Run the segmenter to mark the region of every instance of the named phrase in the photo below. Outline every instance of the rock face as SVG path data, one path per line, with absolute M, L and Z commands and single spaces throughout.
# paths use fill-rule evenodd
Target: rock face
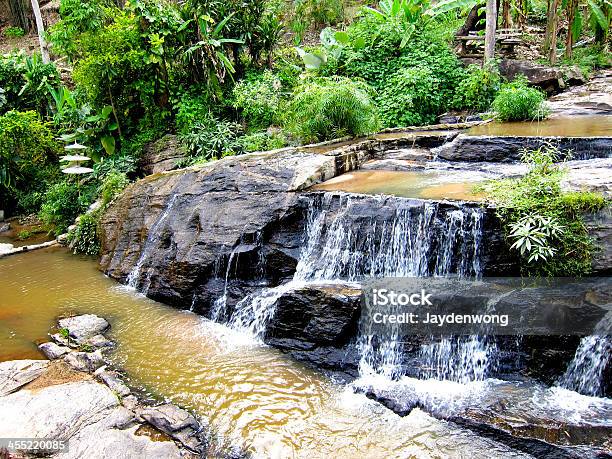
M 110 328 L 110 324 L 104 319 L 92 314 L 86 314 L 84 315 L 77 316 L 59 320 L 59 324 L 60 328 L 68 330 L 69 335 L 71 339 L 75 340 L 77 344 L 83 343 L 88 339 L 105 332 Z
M 600 72 L 592 79 L 584 85 L 578 86 L 550 98 L 547 103 L 553 114 L 559 116 L 607 115 L 612 115 L 612 71 L 607 70 Z
M 42 360 L 20 360 L 16 361 L 0 362 L 0 397 L 14 392 L 39 376 L 44 372 L 49 362 Z
M 155 174 L 172 170 L 176 168 L 180 161 L 186 157 L 186 153 L 180 144 L 176 136 L 168 134 L 162 138 L 145 146 L 140 162 L 140 167 L 146 175 Z
M 520 161 L 520 154 L 525 149 L 536 149 L 548 143 L 556 146 L 561 153 L 571 152 L 573 159 L 607 158 L 612 154 L 612 137 L 587 137 L 583 138 L 577 137 L 568 138 L 558 137 L 529 137 L 507 136 L 473 136 L 461 134 L 451 141 L 432 151 L 440 158 L 450 161 L 460 161 L 475 162 L 480 161 L 503 162 L 511 162 Z
M 295 192 L 317 181 L 333 177 L 335 173 L 335 158 L 326 156 L 295 152 L 291 154 L 263 155 L 247 155 L 215 162 L 205 166 L 147 178 L 129 187 L 102 219 L 102 247 L 101 268 L 110 276 L 126 282 L 131 272 L 136 279 L 138 286 L 147 290 L 152 298 L 188 308 L 192 298 L 194 286 L 209 283 L 213 291 L 218 292 L 222 286 L 215 287 L 215 279 L 224 278 L 224 269 L 233 253 L 239 253 L 242 260 L 251 260 L 255 266 L 261 252 L 270 263 L 264 268 L 272 280 L 291 275 L 294 268 L 291 264 L 299 250 L 296 239 L 283 236 L 299 230 L 292 227 L 292 221 L 298 222 L 300 210 Z M 241 279 L 254 279 L 256 272 L 238 272 Z
M 274 319 L 266 331 L 265 342 L 291 354 L 295 359 L 308 361 L 318 367 L 338 369 L 354 369 L 356 356 L 342 348 L 350 344 L 355 336 L 360 312 L 361 290 L 357 284 L 333 283 L 335 284 L 310 284 L 297 287 L 281 296 L 276 302 Z

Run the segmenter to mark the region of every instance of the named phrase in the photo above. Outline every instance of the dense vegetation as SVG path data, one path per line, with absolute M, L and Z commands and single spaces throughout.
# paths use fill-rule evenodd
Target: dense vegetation
M 564 192 L 561 188 L 561 180 L 566 172 L 562 164 L 556 163 L 560 159 L 558 150 L 551 146 L 544 146 L 537 150 L 524 152 L 522 160 L 531 166 L 529 172 L 521 178 L 500 180 L 489 183 L 484 188 L 498 206 L 498 214 L 504 224 L 505 232 L 512 249 L 516 250 L 521 259 L 521 267 L 524 274 L 542 274 L 556 276 L 579 276 L 590 272 L 594 246 L 582 219 L 585 213 L 597 211 L 606 205 L 605 199 L 599 194 L 584 192 Z
M 475 2 L 468 0 L 447 0 L 431 5 L 428 0 L 382 0 L 376 8 L 355 6 L 339 0 L 299 0 L 289 4 L 279 0 L 190 0 L 175 2 L 168 0 L 61 0 L 60 19 L 48 32 L 52 55 L 68 64 L 72 71 L 61 75 L 54 63 L 44 64 L 38 54 L 28 57 L 18 52 L 0 57 L 0 206 L 10 213 L 39 213 L 48 230 L 60 234 L 103 193 L 105 206 L 115 193 L 138 175 L 138 162 L 145 145 L 169 133 L 176 134 L 187 151 L 183 166 L 251 151 L 274 149 L 289 145 L 371 133 L 382 128 L 435 123 L 439 115 L 448 110 L 488 111 L 492 104 L 500 119 L 532 119 L 542 116 L 541 103 L 544 95 L 520 81 L 505 83 L 494 65 L 463 67 L 451 48 L 452 35 Z M 94 173 L 77 176 L 62 175 L 58 161 L 66 145 L 85 146 Z M 89 217 L 81 219 L 73 237 L 94 241 L 95 226 Z M 80 251 L 94 253 L 94 242 L 75 245 Z M 4 29 L 5 36 L 18 37 L 21 29 Z M 537 19 L 536 1 L 527 11 L 531 19 Z M 576 54 L 567 58 L 587 61 Z

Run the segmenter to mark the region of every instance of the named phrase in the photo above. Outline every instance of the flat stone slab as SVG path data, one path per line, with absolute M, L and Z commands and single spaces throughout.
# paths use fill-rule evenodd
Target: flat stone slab
M 110 324 L 104 319 L 92 314 L 85 314 L 78 316 L 72 317 L 59 320 L 59 324 L 60 328 L 67 329 L 70 337 L 79 343 L 83 342 L 88 339 L 103 333 L 110 328 Z
M 35 379 L 43 373 L 49 364 L 49 361 L 43 360 L 15 360 L 17 361 L 0 362 L 0 397 L 16 391 L 21 387 Z M 0 413 L 4 416 L 4 412 L 0 409 Z
M 39 344 L 39 348 L 44 355 L 50 360 L 54 360 L 59 358 L 65 355 L 70 352 L 70 348 L 63 346 L 58 345 L 52 342 L 48 342 L 40 345 Z

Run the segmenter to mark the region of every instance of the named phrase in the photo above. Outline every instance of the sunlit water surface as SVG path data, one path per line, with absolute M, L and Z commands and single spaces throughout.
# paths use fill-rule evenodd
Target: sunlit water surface
M 112 326 L 109 336 L 119 343 L 111 359 L 128 372 L 130 385 L 160 399 L 167 399 L 192 410 L 210 421 L 215 430 L 228 441 L 246 446 L 258 457 L 490 457 L 491 453 L 513 458 L 516 454 L 495 443 L 433 418 L 416 409 L 407 417 L 401 418 L 374 402 L 300 365 L 271 348 L 253 343 L 246 337 L 191 313 L 177 310 L 152 301 L 125 289 L 99 272 L 93 260 L 72 255 L 63 249 L 52 248 L 0 260 L 0 361 L 22 358 L 42 358 L 34 343 L 48 340 L 47 334 L 61 314 L 94 313 L 107 318 Z

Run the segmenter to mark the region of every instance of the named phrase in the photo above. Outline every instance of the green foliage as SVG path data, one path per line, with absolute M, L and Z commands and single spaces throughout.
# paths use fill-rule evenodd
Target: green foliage
M 100 241 L 98 232 L 99 216 L 98 212 L 82 214 L 81 215 L 75 229 L 69 233 L 69 240 L 71 243 L 74 253 L 79 253 L 87 255 L 98 255 L 100 251 Z
M 493 181 L 484 187 L 498 207 L 498 215 L 502 221 L 507 236 L 512 249 L 517 251 L 521 257 L 521 268 L 524 274 L 530 274 L 558 276 L 571 276 L 587 274 L 591 271 L 592 254 L 595 249 L 586 229 L 582 219 L 584 213 L 598 211 L 609 204 L 600 194 L 581 192 L 562 192 L 560 183 L 565 172 L 556 162 L 559 154 L 554 147 L 544 146 L 537 150 L 525 153 L 522 159 L 530 164 L 530 171 L 522 178 Z
M 344 5 L 342 0 L 294 0 L 294 8 L 292 12 L 290 26 L 292 30 L 296 35 L 296 43 L 300 43 L 304 34 L 311 26 L 320 27 L 327 25 L 334 25 L 343 21 L 344 17 Z
M 65 233 L 67 229 L 74 221 L 77 216 L 86 209 L 89 203 L 86 198 L 81 198 L 79 190 L 76 184 L 68 181 L 61 181 L 51 186 L 45 195 L 39 215 L 41 220 L 54 234 L 59 235 Z
M 181 98 L 175 118 L 176 127 L 179 134 L 188 134 L 199 121 L 208 117 L 211 110 L 211 104 L 209 98 L 205 95 L 200 95 L 194 96 L 190 94 L 186 94 Z
M 359 81 L 353 81 L 347 78 L 335 77 L 333 78 L 314 78 L 306 80 L 301 86 L 297 87 L 292 100 L 287 108 L 287 126 L 299 139 L 305 142 L 319 141 L 336 138 L 348 135 L 358 136 L 375 132 L 380 126 L 377 110 L 372 99 L 372 90 L 366 83 Z
M 239 110 L 250 129 L 264 129 L 273 124 L 277 121 L 281 98 L 281 93 L 282 85 L 280 79 L 270 71 L 266 71 L 261 74 L 243 80 L 234 86 L 233 93 L 233 106 Z
M 195 122 L 191 127 L 189 131 L 182 131 L 179 137 L 194 159 L 190 162 L 200 162 L 204 160 L 217 159 L 225 156 L 239 154 L 243 152 L 243 147 L 240 138 L 242 131 L 242 126 L 236 123 L 216 118 L 210 112 Z
M 466 77 L 460 80 L 456 92 L 454 104 L 455 108 L 466 109 L 473 109 L 479 112 L 487 111 L 490 107 L 501 86 L 501 77 L 496 66 L 490 66 L 481 67 L 477 65 L 470 65 L 467 69 L 467 73 Z
M 438 115 L 452 107 L 456 89 L 466 75 L 466 71 L 442 36 L 436 30 L 435 22 L 421 23 L 410 32 L 409 40 L 401 47 L 406 36 L 404 29 L 392 21 L 381 21 L 369 15 L 351 25 L 346 32 L 347 44 L 331 45 L 328 51 L 327 63 L 320 72 L 326 75 L 338 74 L 365 79 L 377 92 L 376 103 L 381 109 L 385 126 L 392 126 L 430 122 Z M 426 91 L 435 88 L 435 92 L 430 93 L 431 101 L 427 103 L 427 108 L 420 109 L 407 115 L 400 121 L 399 111 L 404 105 L 415 107 L 410 101 L 411 97 L 394 88 L 394 84 L 399 84 L 411 91 L 416 98 L 422 98 Z M 427 81 L 419 82 L 416 75 L 423 75 Z M 401 77 L 405 74 L 410 80 L 403 82 Z
M 9 26 L 4 29 L 3 34 L 5 37 L 10 38 L 19 38 L 24 36 L 25 32 L 21 27 L 17 27 Z
M 440 95 L 440 82 L 429 68 L 419 67 L 399 70 L 387 80 L 377 100 L 381 114 L 381 118 L 384 126 L 408 126 L 430 124 L 435 122 L 437 115 L 442 109 L 443 101 Z
M 273 150 L 285 147 L 287 144 L 287 138 L 281 133 L 258 132 L 244 136 L 241 141 L 246 152 L 265 151 Z
M 105 177 L 99 189 L 99 193 L 101 200 L 101 207 L 105 208 L 116 196 L 122 192 L 129 183 L 129 181 L 125 173 L 112 170 Z
M 522 77 L 503 85 L 494 100 L 492 106 L 497 118 L 501 121 L 514 121 L 535 120 L 545 118 L 547 114 L 544 104 L 545 99 L 545 95 L 541 90 L 529 87 L 526 78 Z
M 82 33 L 89 32 L 93 32 L 98 30 L 105 24 L 111 21 L 114 12 L 113 3 L 109 0 L 61 0 L 60 7 L 60 14 L 61 20 L 52 26 L 49 31 L 49 39 L 55 52 L 67 55 L 72 59 L 79 57 L 80 47 L 79 38 Z
M 46 167 L 57 158 L 58 145 L 54 140 L 48 124 L 42 122 L 37 113 L 32 111 L 24 112 L 11 111 L 0 117 L 0 188 L 3 187 L 14 190 L 19 189 L 24 190 L 30 185 L 30 181 L 35 177 L 38 170 Z
M 612 57 L 605 46 L 597 45 L 593 45 L 576 48 L 573 52 L 572 59 L 563 58 L 562 64 L 567 65 L 573 65 L 578 66 L 585 75 L 588 76 L 594 71 L 598 69 L 606 69 L 612 67 Z
M 0 114 L 10 110 L 36 110 L 42 114 L 46 113 L 49 100 L 48 86 L 59 86 L 60 78 L 54 63 L 44 64 L 39 54 L 27 56 L 23 53 L 5 55 L 0 55 L 0 88 L 2 88 L 2 96 L 0 100 Z

